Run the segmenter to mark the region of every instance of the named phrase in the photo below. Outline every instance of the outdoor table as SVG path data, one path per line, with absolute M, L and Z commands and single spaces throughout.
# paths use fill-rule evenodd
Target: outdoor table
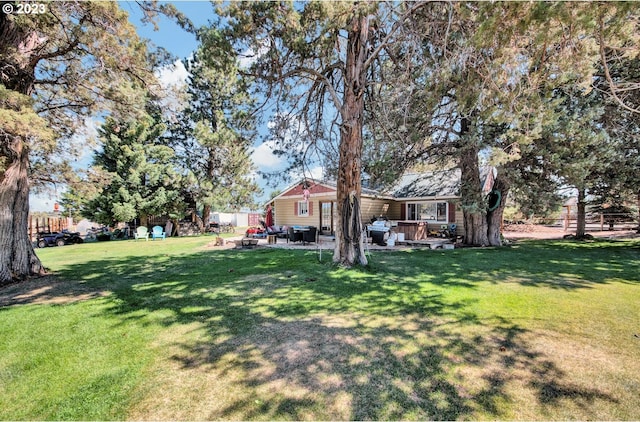
M 294 232 L 298 233 L 302 233 L 310 230 L 309 226 L 293 226 L 293 228 Z M 304 236 L 303 237 L 302 244 L 305 245 Z

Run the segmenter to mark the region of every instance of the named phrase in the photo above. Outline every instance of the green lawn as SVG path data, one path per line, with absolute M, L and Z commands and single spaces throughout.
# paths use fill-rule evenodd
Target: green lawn
M 49 283 L 34 281 L 21 288 L 11 286 L 0 291 L 0 420 L 228 419 L 257 420 L 434 419 L 640 419 L 640 241 L 599 241 L 582 244 L 568 241 L 521 242 L 509 248 L 372 253 L 370 268 L 348 270 L 332 266 L 326 250 L 320 263 L 315 252 L 267 249 L 221 250 L 205 246 L 213 237 L 171 238 L 161 242 L 118 241 L 49 248 L 37 252 L 56 277 Z

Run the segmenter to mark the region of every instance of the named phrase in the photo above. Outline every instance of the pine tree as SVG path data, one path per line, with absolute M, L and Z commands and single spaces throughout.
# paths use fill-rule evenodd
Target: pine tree
M 337 215 L 335 262 L 347 266 L 367 264 L 359 205 L 362 186 L 362 155 L 366 92 L 374 82 L 372 70 L 377 60 L 391 51 L 403 27 L 408 24 L 417 9 L 424 7 L 426 3 L 387 3 L 371 1 L 339 2 L 310 1 L 302 3 L 248 2 L 230 2 L 222 12 L 228 24 L 228 32 L 237 51 L 251 55 L 252 64 L 250 72 L 264 88 L 263 92 L 274 101 L 278 123 L 293 123 L 288 127 L 297 133 L 280 149 L 304 159 L 311 149 L 325 142 L 336 146 L 337 166 Z
M 254 99 L 249 95 L 247 81 L 239 72 L 237 57 L 216 28 L 202 28 L 198 34 L 201 44 L 192 57 L 184 62 L 189 74 L 187 89 L 188 104 L 183 113 L 180 127 L 175 130 L 177 137 L 182 140 L 181 157 L 184 167 L 189 170 L 190 193 L 202 208 L 202 220 L 207 223 L 212 207 L 219 210 L 237 210 L 244 206 L 252 206 L 252 196 L 260 189 L 250 175 L 254 171 L 249 152 L 255 136 L 255 116 L 251 114 Z
M 98 167 L 107 181 L 101 191 L 83 207 L 83 214 L 94 221 L 111 226 L 118 222 L 129 222 L 139 217 L 142 225 L 147 225 L 147 216 L 173 214 L 185 207 L 181 196 L 182 190 L 181 180 L 174 167 L 174 150 L 161 142 L 166 126 L 160 122 L 158 115 L 142 117 L 136 120 L 123 121 L 107 118 L 99 133 L 102 149 L 94 154 L 94 166 Z
M 135 113 L 139 108 L 137 89 L 152 82 L 153 76 L 145 44 L 138 38 L 134 28 L 116 2 L 45 2 L 43 13 L 26 15 L 0 14 L 0 105 L 2 109 L 0 129 L 0 285 L 45 272 L 27 236 L 28 200 L 30 185 L 33 179 L 31 160 L 36 157 L 43 159 L 56 156 L 58 151 L 70 148 L 65 142 L 85 118 L 93 112 L 118 105 L 125 105 L 129 113 Z
M 581 139 L 580 145 L 588 145 L 600 138 L 586 120 L 596 114 L 593 107 L 585 116 L 579 116 L 558 104 L 558 98 L 553 96 L 556 89 L 570 90 L 575 100 L 590 93 L 599 60 L 594 23 L 598 16 L 616 17 L 617 4 L 590 5 L 561 2 L 524 3 L 454 3 L 450 8 L 445 32 L 436 25 L 415 26 L 416 35 L 422 37 L 426 64 L 414 78 L 414 83 L 402 79 L 406 95 L 395 95 L 400 99 L 407 98 L 408 109 L 390 120 L 389 131 L 395 126 L 409 129 L 404 138 L 410 140 L 404 147 L 418 159 L 456 159 L 462 171 L 461 204 L 465 217 L 465 242 L 472 244 L 500 245 L 499 229 L 503 206 L 509 191 L 524 192 L 531 198 L 552 198 L 548 191 L 555 186 L 559 175 L 576 183 L 583 171 L 592 175 L 593 165 L 586 159 L 566 166 L 563 174 L 544 135 L 545 128 L 560 127 Z M 495 210 L 489 210 L 480 190 L 479 165 L 480 154 L 499 169 L 495 187 L 502 191 L 502 203 Z M 610 47 L 615 50 L 614 37 L 609 35 Z M 628 19 L 632 8 L 623 7 Z M 545 178 L 533 179 L 532 172 Z M 424 8 L 421 12 L 432 13 L 432 9 Z M 421 135 L 431 142 L 419 140 Z

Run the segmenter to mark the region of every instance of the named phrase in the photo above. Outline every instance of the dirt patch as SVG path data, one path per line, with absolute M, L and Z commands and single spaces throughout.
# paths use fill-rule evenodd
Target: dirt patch
M 44 276 L 13 284 L 0 289 L 0 307 L 29 304 L 63 304 L 92 299 L 98 297 L 104 297 L 110 293 L 106 291 L 97 291 L 81 283 L 70 281 L 59 281 L 55 276 Z
M 536 239 L 542 240 L 547 239 L 551 240 L 556 239 L 561 239 L 565 236 L 574 233 L 573 231 L 566 231 L 560 227 L 552 227 L 541 225 L 534 225 L 529 224 L 525 225 L 508 226 L 503 232 L 504 239 L 513 240 Z M 601 231 L 591 231 L 587 232 L 594 237 L 599 238 L 622 239 L 638 239 L 640 236 L 635 230 L 627 230 Z
M 157 369 L 157 378 L 150 386 L 145 400 L 138 404 L 129 416 L 132 419 L 157 420 L 271 420 L 281 419 L 296 420 L 348 420 L 353 403 L 351 398 L 349 380 L 344 374 L 353 353 L 366 353 L 365 342 L 354 329 L 326 326 L 325 321 L 318 319 L 285 320 L 264 321 L 244 334 L 213 339 L 195 324 L 189 327 L 190 342 L 174 344 L 176 334 L 157 345 L 170 353 Z M 349 325 L 350 321 L 339 322 L 334 320 L 334 325 Z M 182 403 L 179 407 L 170 403 Z
M 210 250 L 216 250 L 235 249 L 242 250 L 242 248 L 238 248 L 235 241 L 242 239 L 242 237 L 238 237 L 226 238 L 217 237 L 210 242 L 203 246 L 203 249 Z M 259 242 L 259 246 L 263 243 Z M 266 240 L 263 242 L 266 243 Z

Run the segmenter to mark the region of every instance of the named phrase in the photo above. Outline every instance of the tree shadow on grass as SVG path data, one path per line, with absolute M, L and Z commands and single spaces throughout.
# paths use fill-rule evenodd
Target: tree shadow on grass
M 486 250 L 375 255 L 371 269 L 347 270 L 316 262 L 313 252 L 258 250 L 247 253 L 220 251 L 175 256 L 134 257 L 89 262 L 60 271 L 60 277 L 79 280 L 81 284 L 111 291 L 109 312 L 122 320 L 134 319 L 150 324 L 194 326 L 201 334 L 196 340 L 178 337 L 171 341 L 168 351 L 180 368 L 214 374 L 216 380 L 229 390 L 246 392 L 231 399 L 202 417 L 213 419 L 429 419 L 448 420 L 484 417 L 510 418 L 513 383 L 524 383 L 541 406 L 554 406 L 563 399 L 585 406 L 591 401 L 616 402 L 615 398 L 595 387 L 571 384 L 552 358 L 531 343 L 532 334 L 510 319 L 488 319 L 471 311 L 471 299 L 451 298 L 445 289 L 476 289 L 476 281 L 492 273 L 497 284 L 516 276 L 523 284 L 567 289 L 586 288 L 591 283 L 606 283 L 612 276 L 594 267 L 601 264 L 617 272 L 617 260 L 606 257 L 597 262 L 582 258 L 579 276 L 583 282 L 562 285 L 550 275 L 565 272 L 568 264 L 576 261 L 558 248 L 554 251 L 520 250 Z
M 4 307 L 32 304 L 64 304 L 96 298 L 107 295 L 109 291 L 103 290 L 99 290 L 92 286 L 79 285 L 78 283 L 61 280 L 53 276 L 45 276 L 5 286 L 0 290 L 0 310 Z
M 445 267 L 451 266 L 443 275 L 458 277 L 462 273 L 468 282 L 489 281 L 496 283 L 510 282 L 527 286 L 542 287 L 563 290 L 587 289 L 599 284 L 614 282 L 638 284 L 640 279 L 637 275 L 640 271 L 640 242 L 597 240 L 589 243 L 570 241 L 532 241 L 522 242 L 511 247 L 497 249 L 493 248 L 481 248 L 457 250 L 451 253 L 441 253 L 439 258 L 446 260 Z

